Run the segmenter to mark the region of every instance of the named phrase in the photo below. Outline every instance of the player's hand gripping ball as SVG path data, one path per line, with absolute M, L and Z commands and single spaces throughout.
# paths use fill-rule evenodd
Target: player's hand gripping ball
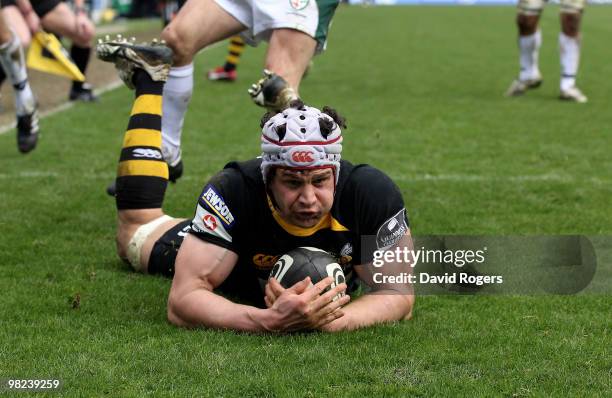
M 325 292 L 346 281 L 344 273 L 341 267 L 333 256 L 324 250 L 312 247 L 299 247 L 288 252 L 280 257 L 275 264 L 271 272 L 270 277 L 274 277 L 284 288 L 289 288 L 309 276 L 313 285 L 330 275 L 335 281 L 323 292 Z M 343 296 L 343 293 L 334 297 L 334 301 Z

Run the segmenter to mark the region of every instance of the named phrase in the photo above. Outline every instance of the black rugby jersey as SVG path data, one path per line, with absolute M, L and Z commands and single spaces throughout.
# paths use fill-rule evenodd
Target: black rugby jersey
M 260 280 L 266 280 L 277 258 L 292 249 L 302 246 L 316 247 L 327 251 L 337 257 L 347 275 L 353 270 L 351 266 L 371 262 L 374 250 L 392 246 L 408 229 L 408 221 L 402 196 L 397 186 L 382 172 L 368 165 L 353 165 L 347 161 L 341 160 L 340 174 L 330 214 L 314 227 L 304 228 L 293 226 L 282 220 L 269 202 L 260 170 L 261 158 L 243 162 L 231 162 L 205 186 L 199 198 L 195 215 L 191 223 L 190 233 L 205 241 L 224 247 L 238 254 L 238 268 L 254 270 Z M 361 237 L 367 235 L 375 237 L 376 246 L 361 249 Z

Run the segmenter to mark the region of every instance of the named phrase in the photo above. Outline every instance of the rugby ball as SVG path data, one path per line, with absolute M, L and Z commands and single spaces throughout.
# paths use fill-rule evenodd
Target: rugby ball
M 337 262 L 336 258 L 324 250 L 312 247 L 298 247 L 281 256 L 275 264 L 271 272 L 270 277 L 274 277 L 283 287 L 288 288 L 310 276 L 312 283 L 314 284 L 329 276 L 333 277 L 334 281 L 326 291 L 346 281 L 344 273 L 341 267 Z M 334 300 L 342 296 L 342 294 L 334 298 Z

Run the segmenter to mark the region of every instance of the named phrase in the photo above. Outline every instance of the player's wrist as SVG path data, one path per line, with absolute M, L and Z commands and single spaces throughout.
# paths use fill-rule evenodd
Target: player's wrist
M 348 317 L 346 313 L 342 317 L 338 318 L 319 328 L 321 331 L 328 332 L 338 332 L 340 331 L 347 330 L 349 325 L 348 321 Z
M 278 314 L 273 310 L 269 308 L 265 309 L 253 308 L 248 313 L 248 315 L 251 320 L 256 326 L 257 330 L 261 331 L 270 332 L 278 332 Z

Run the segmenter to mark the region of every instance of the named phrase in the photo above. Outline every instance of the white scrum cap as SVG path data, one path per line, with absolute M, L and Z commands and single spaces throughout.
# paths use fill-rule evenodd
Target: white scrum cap
M 316 169 L 330 167 L 334 168 L 336 184 L 338 180 L 343 139 L 341 129 L 332 117 L 316 108 L 305 105 L 299 108 L 288 108 L 270 118 L 263 126 L 261 139 L 262 159 L 261 170 L 265 182 L 270 167 L 282 167 L 302 170 L 307 169 Z M 320 128 L 324 125 L 331 128 Z

